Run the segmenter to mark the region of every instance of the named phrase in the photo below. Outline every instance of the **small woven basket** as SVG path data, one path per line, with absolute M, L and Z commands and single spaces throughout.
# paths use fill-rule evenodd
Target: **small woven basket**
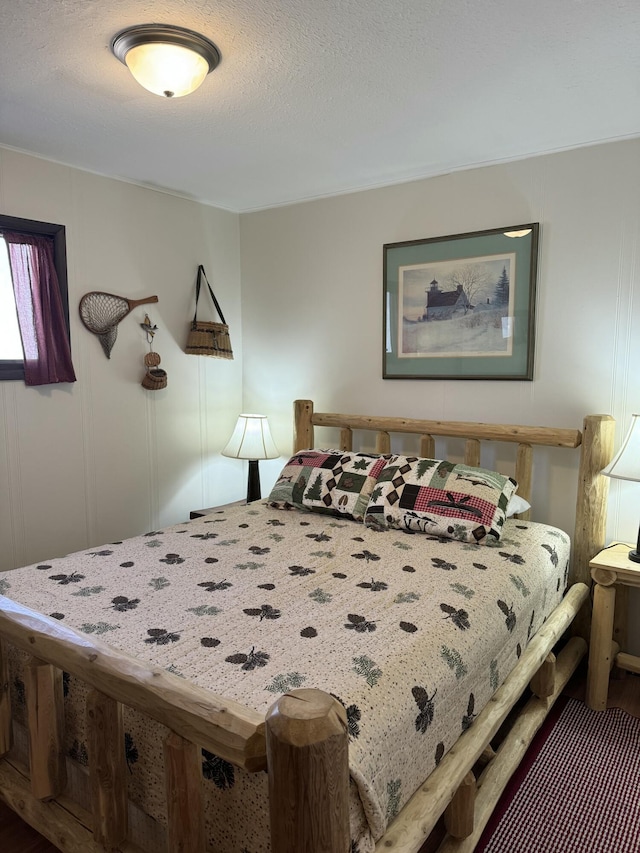
M 167 374 L 165 370 L 158 367 L 161 360 L 159 355 L 153 351 L 144 356 L 146 371 L 141 384 L 145 388 L 149 390 L 159 390 L 167 386 Z
M 233 359 L 233 355 L 228 326 L 224 323 L 200 321 L 194 321 L 188 334 L 187 343 L 184 351 L 188 354 L 201 355 L 222 358 Z
M 203 266 L 199 264 L 196 286 L 195 312 L 188 335 L 185 350 L 187 354 L 207 356 L 228 359 L 234 359 L 228 326 L 226 322 L 219 303 L 209 283 Z M 221 322 L 198 321 L 197 317 L 198 305 L 202 279 L 205 281 L 212 301 L 220 317 Z

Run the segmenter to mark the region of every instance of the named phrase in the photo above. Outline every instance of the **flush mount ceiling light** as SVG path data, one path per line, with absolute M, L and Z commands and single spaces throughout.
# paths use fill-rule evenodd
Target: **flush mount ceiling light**
M 220 52 L 209 39 L 193 31 L 184 28 L 158 24 L 145 24 L 124 29 L 115 35 L 111 42 L 111 50 L 118 59 L 127 66 L 138 83 L 151 92 L 167 98 L 179 97 L 195 91 L 207 76 L 220 62 Z

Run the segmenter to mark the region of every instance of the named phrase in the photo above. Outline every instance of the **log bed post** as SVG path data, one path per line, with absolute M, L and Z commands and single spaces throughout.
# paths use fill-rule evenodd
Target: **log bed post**
M 34 798 L 41 800 L 53 799 L 66 788 L 66 769 L 63 751 L 64 715 L 63 700 L 63 680 L 62 671 L 46 662 L 32 657 L 26 668 L 26 694 L 28 721 L 30 771 L 31 788 Z
M 545 660 L 539 669 L 532 678 L 529 686 L 532 693 L 540 699 L 545 699 L 552 695 L 555 689 L 556 669 L 556 657 L 553 652 L 549 652 Z
M 383 430 L 376 433 L 376 453 L 381 454 L 391 454 L 391 442 L 390 435 L 388 431 Z
M 473 772 L 469 771 L 464 778 L 446 809 L 444 813 L 444 820 L 447 831 L 453 838 L 464 839 L 473 833 L 475 817 L 476 778 Z
M 572 553 L 571 577 L 574 582 L 591 583 L 589 561 L 604 545 L 606 533 L 606 506 L 609 488 L 609 479 L 599 474 L 612 458 L 613 452 L 615 421 L 611 416 L 605 415 L 586 416 L 584 421 L 580 462 L 575 532 Z
M 115 700 L 94 689 L 89 692 L 86 705 L 88 730 L 90 785 L 94 840 L 109 850 L 115 850 L 127 836 L 127 790 L 124 745 L 123 706 Z
M 467 439 L 465 442 L 465 447 L 464 460 L 465 464 L 472 467 L 476 467 L 480 466 L 480 460 L 481 450 L 480 441 L 476 439 Z
M 349 787 L 347 715 L 342 705 L 327 693 L 316 689 L 297 689 L 283 695 L 270 708 L 266 717 L 266 734 L 272 850 L 283 853 L 348 853 L 350 845 L 348 794 Z
M 200 748 L 173 732 L 168 735 L 164 743 L 166 799 L 167 797 L 168 838 L 167 845 L 168 853 L 194 853 L 206 850 L 201 774 L 202 758 Z
M 533 449 L 531 444 L 519 443 L 517 447 L 515 474 L 515 478 L 518 484 L 518 493 L 524 500 L 531 501 L 531 490 L 533 459 Z M 526 512 L 519 514 L 519 518 L 523 520 L 529 520 L 531 515 L 531 510 L 527 510 Z
M 579 474 L 575 529 L 572 545 L 570 576 L 570 582 L 581 582 L 591 586 L 589 562 L 604 546 L 606 535 L 607 501 L 609 489 L 609 479 L 600 473 L 613 456 L 615 421 L 610 415 L 592 415 L 584 418 Z M 577 617 L 572 628 L 573 633 L 583 637 L 588 641 L 589 636 L 591 609 L 588 601 Z
M 352 451 L 353 447 L 353 433 L 350 428 L 346 427 L 346 428 L 341 429 L 340 438 L 340 449 L 343 451 Z
M 296 400 L 294 403 L 294 444 L 293 449 L 294 453 L 314 447 L 314 429 L 312 421 L 313 413 L 313 402 L 309 400 Z
M 7 645 L 0 637 L 0 758 L 4 756 L 11 748 L 12 744 L 12 721 L 10 695 L 9 680 L 9 671 Z
M 429 434 L 420 436 L 420 456 L 427 458 L 435 458 L 435 440 L 433 436 Z

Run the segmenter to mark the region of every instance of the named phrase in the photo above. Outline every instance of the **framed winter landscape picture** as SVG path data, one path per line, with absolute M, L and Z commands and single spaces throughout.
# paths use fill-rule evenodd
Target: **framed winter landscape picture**
M 533 380 L 535 300 L 539 224 L 533 223 L 488 230 L 384 245 L 384 304 L 383 379 L 498 379 Z

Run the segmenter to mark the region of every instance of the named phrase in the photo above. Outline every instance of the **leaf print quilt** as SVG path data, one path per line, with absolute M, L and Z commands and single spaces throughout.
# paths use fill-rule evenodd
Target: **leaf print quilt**
M 497 545 L 464 543 L 401 530 L 375 530 L 351 520 L 256 504 L 227 508 L 197 520 L 5 574 L 4 595 L 204 687 L 265 713 L 280 694 L 296 687 L 317 687 L 330 693 L 344 705 L 348 720 L 352 797 L 351 814 L 354 849 L 369 853 L 389 822 L 473 721 L 516 663 L 525 646 L 564 594 L 570 544 L 566 534 L 549 526 L 509 519 Z M 269 850 L 265 774 L 249 774 L 204 751 L 202 765 L 211 846 L 225 853 L 257 853 Z M 158 821 L 163 822 L 161 742 L 165 729 L 125 710 L 130 797 Z M 75 757 L 86 756 L 86 732 L 78 703 L 83 701 L 83 686 L 68 680 L 66 750 Z M 13 654 L 12 695 L 17 716 L 21 715 L 18 657 Z

